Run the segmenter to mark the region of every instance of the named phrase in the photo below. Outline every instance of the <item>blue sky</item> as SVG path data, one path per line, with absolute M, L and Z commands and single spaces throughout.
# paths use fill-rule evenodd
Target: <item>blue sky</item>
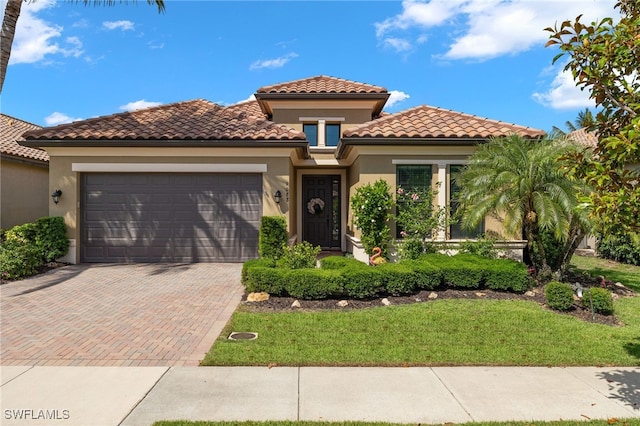
M 583 22 L 614 15 L 613 0 L 507 0 L 313 1 L 166 1 L 166 14 L 160 14 L 144 0 L 111 6 L 85 6 L 71 1 L 39 0 L 23 5 L 1 99 L 1 112 L 44 126 L 132 110 L 136 108 L 200 98 L 227 105 L 248 99 L 258 87 L 323 74 L 386 87 L 392 94 L 385 111 L 394 112 L 425 104 L 546 130 L 573 120 L 582 109 L 593 106 L 587 94 L 576 88 L 570 76 L 562 72 L 562 64 L 550 64 L 558 49 L 543 47 L 548 37 L 543 28 L 583 13 Z M 3 12 L 6 0 L 0 0 Z

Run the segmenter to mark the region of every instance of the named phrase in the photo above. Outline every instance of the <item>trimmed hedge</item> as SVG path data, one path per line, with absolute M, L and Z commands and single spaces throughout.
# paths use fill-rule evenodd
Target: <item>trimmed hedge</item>
M 455 288 L 480 288 L 484 286 L 497 290 L 521 292 L 529 288 L 530 282 L 526 266 L 513 260 L 497 259 L 493 260 L 474 255 L 465 254 L 452 257 L 440 254 L 429 254 L 418 259 L 396 263 L 389 263 L 373 267 L 351 258 L 332 256 L 320 260 L 321 268 L 312 268 L 291 270 L 277 267 L 275 262 L 264 259 L 245 262 L 242 273 L 242 280 L 248 293 L 264 291 L 274 295 L 288 295 L 302 299 L 319 299 L 333 297 L 346 297 L 360 299 L 372 298 L 386 294 L 395 295 L 410 294 L 418 290 L 434 290 L 444 285 Z
M 259 256 L 262 258 L 278 259 L 282 256 L 284 248 L 287 244 L 288 237 L 285 218 L 281 216 L 263 216 L 261 220 L 261 225 L 259 233 Z

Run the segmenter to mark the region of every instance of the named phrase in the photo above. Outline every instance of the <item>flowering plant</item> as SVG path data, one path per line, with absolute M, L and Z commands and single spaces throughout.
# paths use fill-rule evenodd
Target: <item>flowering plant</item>
M 324 208 L 325 204 L 323 200 L 319 198 L 312 198 L 307 204 L 307 209 L 310 214 L 318 214 L 322 212 Z
M 361 238 L 365 251 L 370 255 L 374 247 L 381 247 L 383 256 L 387 256 L 387 247 L 390 240 L 390 230 L 388 222 L 391 217 L 391 208 L 393 205 L 393 198 L 391 192 L 391 188 L 385 180 L 381 179 L 372 184 L 367 184 L 357 188 L 355 193 L 350 200 L 353 213 L 353 222 L 356 228 L 361 229 Z
M 414 189 L 408 190 L 398 186 L 396 193 L 396 216 L 397 226 L 401 229 L 400 236 L 404 239 L 417 239 L 422 245 L 426 240 L 434 238 L 434 233 L 447 227 L 447 216 L 445 208 L 434 205 L 434 198 L 437 192 L 427 189 Z

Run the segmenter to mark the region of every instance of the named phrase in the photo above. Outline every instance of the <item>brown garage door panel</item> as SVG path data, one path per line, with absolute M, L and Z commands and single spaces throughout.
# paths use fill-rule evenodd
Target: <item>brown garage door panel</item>
M 257 257 L 258 232 L 262 213 L 262 176 L 258 174 L 236 174 L 87 173 L 82 175 L 81 234 L 81 261 L 86 262 L 189 262 L 242 261 Z

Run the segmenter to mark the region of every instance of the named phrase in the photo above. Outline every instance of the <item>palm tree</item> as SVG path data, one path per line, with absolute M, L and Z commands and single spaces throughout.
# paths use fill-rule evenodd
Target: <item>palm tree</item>
M 557 139 L 566 136 L 570 133 L 580 129 L 585 129 L 590 130 L 594 127 L 596 123 L 595 118 L 591 111 L 586 107 L 585 110 L 578 113 L 577 118 L 573 122 L 569 121 L 565 121 L 565 125 L 568 131 L 564 131 L 556 126 L 553 126 L 550 135 L 550 139 Z
M 1 94 L 4 82 L 7 68 L 11 52 L 12 45 L 15 34 L 16 26 L 21 10 L 23 0 L 7 0 L 0 36 L 0 92 Z M 95 5 L 103 3 L 107 5 L 112 5 L 116 3 L 116 0 L 83 0 L 85 5 L 92 3 Z M 158 12 L 161 13 L 165 11 L 164 0 L 147 0 L 147 3 L 151 5 L 155 4 L 158 8 Z
M 474 229 L 489 215 L 500 218 L 508 235 L 517 237 L 524 233 L 533 266 L 539 271 L 550 270 L 564 272 L 581 239 L 590 230 L 586 212 L 578 210 L 579 183 L 573 181 L 563 173 L 558 164 L 558 159 L 575 148 L 566 142 L 558 142 L 550 140 L 532 141 L 517 135 L 507 137 L 495 138 L 479 148 L 470 158 L 467 166 L 459 178 L 462 189 L 460 195 L 463 210 L 462 223 L 465 228 Z M 561 261 L 559 265 L 549 261 L 543 240 L 543 232 L 551 232 L 556 241 L 562 244 Z

